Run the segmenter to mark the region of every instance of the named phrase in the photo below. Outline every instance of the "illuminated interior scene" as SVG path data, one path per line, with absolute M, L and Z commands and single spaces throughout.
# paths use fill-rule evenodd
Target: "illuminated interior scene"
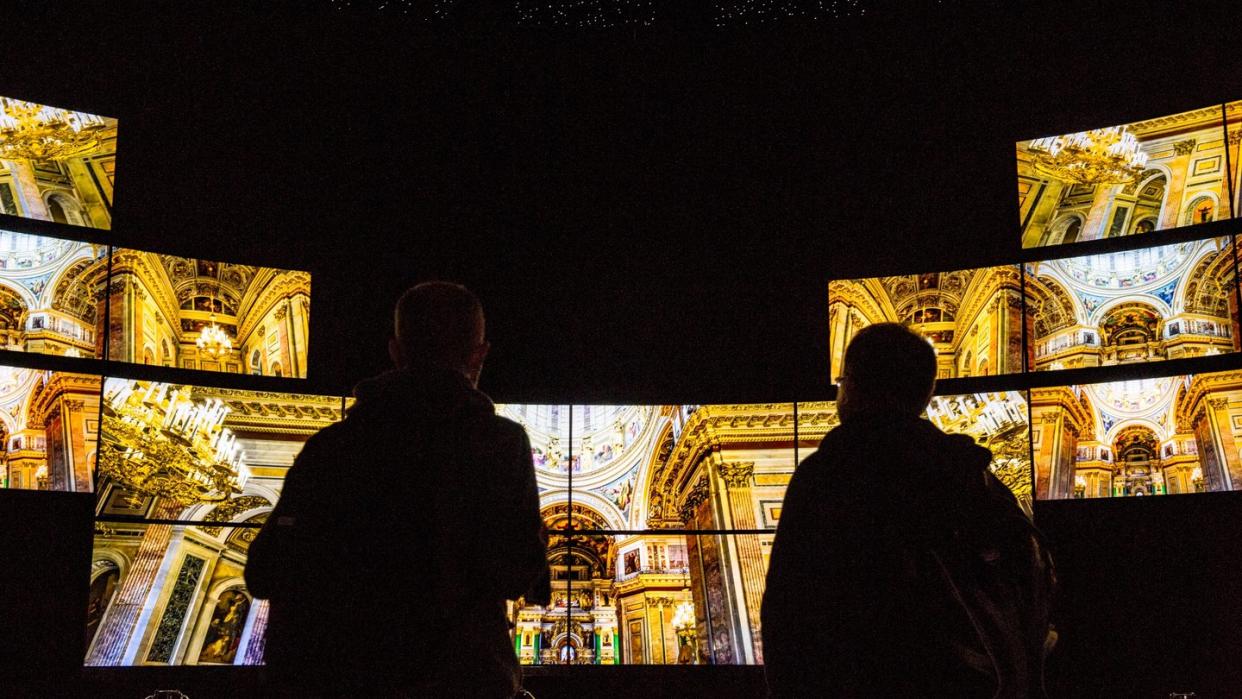
M 845 349 L 862 327 L 883 322 L 898 322 L 906 325 L 928 339 L 938 354 L 938 378 L 953 378 L 1022 372 L 1021 304 L 1022 300 L 1019 267 L 1013 265 L 940 273 L 931 273 L 852 280 L 836 280 L 829 283 L 829 331 L 831 379 L 841 376 Z
M 781 499 L 795 466 L 793 404 L 758 405 L 656 406 L 498 406 L 498 412 L 524 425 L 530 434 L 545 521 L 551 533 L 549 558 L 553 573 L 553 602 L 547 607 L 519 602 L 514 605 L 515 651 L 523 664 L 658 664 L 691 663 L 743 664 L 763 662 L 758 617 L 771 535 L 686 536 L 675 529 L 776 529 Z M 566 532 L 571 523 L 576 530 L 595 530 L 587 535 Z M 574 434 L 567 434 L 571 410 Z M 608 532 L 649 530 L 642 534 Z
M 0 213 L 28 218 L 100 229 L 111 229 L 116 152 L 117 119 L 0 96 Z
M 523 664 L 661 664 L 684 663 L 747 664 L 763 662 L 762 637 L 758 618 L 773 535 L 685 535 L 682 530 L 776 530 L 782 502 L 798 456 L 808 456 L 837 421 L 835 403 L 799 403 L 796 430 L 793 404 L 677 406 L 586 406 L 500 405 L 498 413 L 522 423 L 530 434 L 545 521 L 550 531 L 549 559 L 553 573 L 553 601 L 546 607 L 518 602 L 513 607 L 515 651 Z M 928 411 L 929 419 L 948 432 L 969 434 L 995 454 L 993 470 L 1029 512 L 1032 489 L 1026 402 L 1019 392 L 936 397 Z M 589 534 L 568 533 L 571 521 L 575 529 Z
M 1217 238 L 1152 248 L 1027 264 L 1026 283 L 1029 348 L 1028 363 L 1036 371 L 1156 361 L 1217 354 L 1238 350 L 1236 272 L 1232 238 Z
M 80 492 L 92 492 L 99 427 L 100 377 L 88 375 L 0 366 L 0 445 L 4 446 L 0 459 L 0 486 L 17 489 Z
M 128 249 L 114 250 L 110 291 L 109 354 L 113 360 L 212 371 L 303 378 L 307 375 L 311 277 L 305 272 L 192 259 Z
M 1123 125 L 1017 142 L 1018 202 L 1024 248 L 1087 241 L 1175 228 L 1228 218 L 1232 215 L 1225 180 L 1225 133 L 1220 103 L 1195 110 Z
M 1037 498 L 1051 499 L 1144 496 L 1242 490 L 1242 371 L 1226 372 L 1036 389 L 1031 391 Z
M 92 563 L 86 665 L 243 664 L 260 662 L 267 604 L 251 599 L 242 578 L 249 543 L 281 494 L 284 476 L 310 435 L 341 418 L 341 397 L 256 392 L 108 378 L 104 383 L 102 432 L 98 472 L 97 528 Z
M 6 350 L 83 357 L 102 357 L 103 290 L 107 273 L 107 246 L 0 230 L 0 347 Z

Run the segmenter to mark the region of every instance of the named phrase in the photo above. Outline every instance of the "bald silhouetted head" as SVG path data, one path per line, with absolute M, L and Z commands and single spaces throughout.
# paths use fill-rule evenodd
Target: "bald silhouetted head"
M 937 371 L 935 351 L 927 340 L 903 325 L 896 323 L 880 323 L 863 328 L 853 339 L 846 350 L 842 376 L 838 378 L 838 412 L 843 420 L 864 413 L 882 413 L 917 416 L 926 408 L 933 390 Z
M 485 339 L 485 323 L 482 307 L 477 297 L 463 285 L 447 282 L 438 281 L 419 284 L 406 291 L 397 302 L 394 315 L 394 336 L 389 345 L 390 356 L 398 367 L 404 368 L 417 364 L 429 364 L 459 371 L 476 384 L 489 347 Z

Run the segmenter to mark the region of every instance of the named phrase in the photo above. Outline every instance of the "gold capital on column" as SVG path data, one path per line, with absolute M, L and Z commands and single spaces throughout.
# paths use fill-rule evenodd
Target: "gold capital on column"
M 754 462 L 725 462 L 718 465 L 718 471 L 721 477 L 729 488 L 741 488 L 749 486 L 754 467 Z

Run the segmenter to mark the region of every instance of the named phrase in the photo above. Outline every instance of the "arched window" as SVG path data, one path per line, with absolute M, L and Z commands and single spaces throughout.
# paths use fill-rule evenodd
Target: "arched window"
M 250 608 L 250 599 L 241 587 L 234 587 L 222 593 L 213 612 L 198 659 L 198 663 L 232 664 L 236 656 Z
M 252 353 L 250 359 L 250 372 L 254 375 L 262 375 L 261 354 L 260 350 L 256 349 Z
M 273 362 L 271 366 L 272 375 L 278 377 L 282 377 L 283 375 L 281 364 L 278 362 Z
M 149 346 L 145 346 L 143 350 L 143 364 L 152 365 L 156 363 L 154 354 L 152 350 Z

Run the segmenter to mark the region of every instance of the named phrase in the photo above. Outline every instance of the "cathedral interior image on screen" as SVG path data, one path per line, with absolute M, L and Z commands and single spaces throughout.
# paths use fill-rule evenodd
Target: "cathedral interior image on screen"
M 845 350 L 857 332 L 868 325 L 884 322 L 900 322 L 920 333 L 932 343 L 938 358 L 938 378 L 953 378 L 1022 372 L 1021 305 L 1022 301 L 1020 272 L 1017 264 L 941 273 L 929 273 L 854 280 L 833 280 L 828 289 L 831 380 L 840 375 Z
M 280 495 L 285 474 L 310 435 L 341 418 L 341 397 L 258 392 L 107 378 L 103 392 L 103 425 L 97 473 L 96 535 L 92 559 L 86 665 L 197 664 L 253 664 L 261 661 L 266 604 L 251 599 L 242 579 L 248 545 Z
M 1101 239 L 1175 228 L 1229 218 L 1232 214 L 1225 180 L 1226 142 L 1221 104 L 1215 104 L 1195 110 L 1122 125 L 1017 142 L 1017 174 L 1019 213 L 1024 248 Z
M 113 360 L 212 371 L 303 378 L 307 376 L 311 276 L 305 272 L 194 259 L 118 248 L 114 252 L 110 290 L 109 356 Z
M 1026 264 L 1029 367 L 1035 370 L 1091 367 L 1211 355 L 1238 350 L 1238 311 L 1235 290 L 1236 270 L 1232 238 L 1224 237 L 1128 251 Z
M 0 213 L 28 218 L 101 229 L 111 228 L 116 153 L 117 119 L 0 96 Z
M 513 607 L 514 649 L 523 664 L 651 664 L 682 663 L 747 664 L 763 662 L 759 614 L 773 534 L 780 517 L 784 493 L 799 458 L 807 456 L 838 421 L 834 402 L 805 403 L 793 404 L 600 406 L 500 405 L 497 412 L 522 424 L 530 435 L 544 519 L 550 533 L 549 559 L 553 572 L 553 600 L 547 607 L 519 601 Z M 935 397 L 926 415 L 947 432 L 967 434 L 994 453 L 993 470 L 1029 512 L 1032 485 L 1026 400 L 1018 391 Z M 770 532 L 693 534 L 685 530 Z
M 0 230 L 0 349 L 82 357 L 98 357 L 102 355 L 102 335 L 99 324 L 103 317 L 102 291 L 107 273 L 107 246 L 88 243 Z
M 1107 383 L 1031 389 L 1037 499 L 1051 499 L 1144 496 L 1242 490 L 1242 370 L 1206 374 L 1174 376 Z
M 0 478 L 0 488 L 86 492 L 92 492 L 99 426 L 100 377 L 89 375 L 4 366 L 0 365 Z
M 497 412 L 522 424 L 530 434 L 544 518 L 551 535 L 549 558 L 553 573 L 553 602 L 547 607 L 520 602 L 514 606 L 515 650 L 522 663 L 655 664 L 711 661 L 721 665 L 762 662 L 758 617 L 771 535 L 685 535 L 682 530 L 775 530 L 782 496 L 794 468 L 795 428 L 793 403 L 755 405 L 664 405 L 592 406 L 500 405 Z

